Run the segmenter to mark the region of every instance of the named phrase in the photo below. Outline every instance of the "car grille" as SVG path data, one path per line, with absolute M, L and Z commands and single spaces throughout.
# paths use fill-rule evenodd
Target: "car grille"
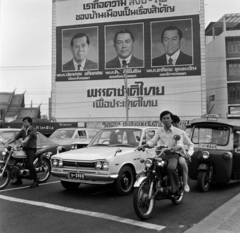
M 63 166 L 66 167 L 76 167 L 91 168 L 95 168 L 94 163 L 95 162 L 89 162 L 73 161 L 63 161 Z

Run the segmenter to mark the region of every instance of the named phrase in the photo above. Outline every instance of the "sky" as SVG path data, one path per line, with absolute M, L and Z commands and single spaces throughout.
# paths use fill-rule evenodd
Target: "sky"
M 21 93 L 25 92 L 25 106 L 30 107 L 32 102 L 33 107 L 41 106 L 41 115 L 48 115 L 48 100 L 51 95 L 51 59 L 52 47 L 51 43 L 52 29 L 52 0 L 0 0 L 0 92 L 10 92 Z M 224 14 L 233 13 L 240 13 L 240 0 L 205 0 L 205 27 L 211 22 L 219 20 Z

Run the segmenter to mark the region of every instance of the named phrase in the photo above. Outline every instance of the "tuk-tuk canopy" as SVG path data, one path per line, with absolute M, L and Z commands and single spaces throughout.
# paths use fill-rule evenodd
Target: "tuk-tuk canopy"
M 207 124 L 212 124 L 210 125 L 217 124 L 222 124 L 230 126 L 234 128 L 240 128 L 240 120 L 236 119 L 224 119 L 219 117 L 219 115 L 215 114 L 206 114 L 199 118 L 193 119 L 190 124 L 191 124 L 191 128 L 192 127 L 196 124 L 202 123 Z

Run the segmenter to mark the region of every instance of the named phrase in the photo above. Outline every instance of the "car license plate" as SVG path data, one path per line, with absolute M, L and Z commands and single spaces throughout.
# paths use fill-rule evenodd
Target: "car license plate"
M 72 179 L 78 179 L 83 180 L 85 176 L 84 177 L 84 173 L 76 172 L 71 172 L 70 174 L 69 172 L 69 177 Z

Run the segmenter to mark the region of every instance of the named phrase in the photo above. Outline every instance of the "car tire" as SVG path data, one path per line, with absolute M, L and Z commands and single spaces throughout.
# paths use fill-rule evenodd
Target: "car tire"
M 134 182 L 135 178 L 133 169 L 129 166 L 125 166 L 123 167 L 122 167 L 119 173 L 119 175 L 117 179 L 114 183 L 114 192 L 118 195 L 122 195 L 120 196 L 126 195 L 130 193 L 133 187 Z
M 67 190 L 75 190 L 79 187 L 80 183 L 73 182 L 61 181 L 62 186 Z

